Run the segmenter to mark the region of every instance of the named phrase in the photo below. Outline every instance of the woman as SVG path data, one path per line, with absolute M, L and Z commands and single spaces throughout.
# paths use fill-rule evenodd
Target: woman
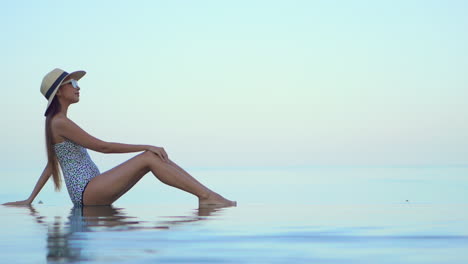
M 30 205 L 52 174 L 54 182 L 55 189 L 60 191 L 61 179 L 58 168 L 58 162 L 60 164 L 68 191 L 72 201 L 76 206 L 91 205 L 110 205 L 130 189 L 146 174 L 150 172 L 165 184 L 181 189 L 198 197 L 200 206 L 235 206 L 236 202 L 228 200 L 203 185 L 176 164 L 169 159 L 167 153 L 163 148 L 149 145 L 135 145 L 105 142 L 90 135 L 67 117 L 67 112 L 70 105 L 78 102 L 80 88 L 77 82 L 85 75 L 86 71 L 77 71 L 68 73 L 60 69 L 54 69 L 44 77 L 41 86 L 41 93 L 47 98 L 48 103 L 45 114 L 46 118 L 46 143 L 48 158 L 48 162 L 33 191 L 27 200 L 8 203 L 4 205 Z M 92 150 L 104 153 L 118 153 L 143 152 L 114 168 L 101 174 L 96 166 L 89 156 L 86 149 Z

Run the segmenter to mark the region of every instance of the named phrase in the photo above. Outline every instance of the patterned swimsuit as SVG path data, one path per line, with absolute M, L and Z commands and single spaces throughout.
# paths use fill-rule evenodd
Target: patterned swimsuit
M 81 206 L 83 205 L 83 194 L 87 185 L 91 179 L 100 174 L 100 171 L 91 159 L 87 151 L 87 149 L 71 141 L 67 140 L 65 141 L 54 145 L 55 151 L 62 170 L 69 195 L 74 205 Z

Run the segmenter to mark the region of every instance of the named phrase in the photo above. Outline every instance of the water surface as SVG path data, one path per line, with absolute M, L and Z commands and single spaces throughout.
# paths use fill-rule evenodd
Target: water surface
M 112 206 L 86 207 L 74 208 L 63 190 L 60 194 L 45 190 L 39 195 L 32 207 L 15 208 L 0 206 L 0 227 L 2 263 L 56 263 L 75 262 L 98 263 L 468 263 L 468 219 L 466 195 L 466 168 L 296 168 L 282 169 L 264 168 L 252 170 L 228 169 L 206 169 L 192 170 L 193 174 L 215 189 L 240 201 L 237 208 L 198 209 L 192 197 L 160 184 L 151 177 L 145 177 L 138 185 Z M 0 195 L 1 202 L 17 198 L 13 192 Z

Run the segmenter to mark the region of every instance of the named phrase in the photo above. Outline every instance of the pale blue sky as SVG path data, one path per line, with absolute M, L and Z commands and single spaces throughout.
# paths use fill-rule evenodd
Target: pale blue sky
M 467 1 L 174 1 L 10 1 L 2 3 L 0 11 L 2 94 L 0 135 L 2 147 L 0 166 L 4 169 L 35 169 L 45 163 L 43 111 L 47 103 L 38 90 L 44 74 L 57 66 L 68 71 L 83 69 L 89 72 L 81 82 L 81 101 L 70 109 L 70 117 L 87 131 L 103 140 L 164 146 L 172 157 L 184 167 L 209 166 L 378 165 L 467 165 L 468 151 L 468 73 Z M 92 154 L 100 168 L 108 168 L 131 156 Z

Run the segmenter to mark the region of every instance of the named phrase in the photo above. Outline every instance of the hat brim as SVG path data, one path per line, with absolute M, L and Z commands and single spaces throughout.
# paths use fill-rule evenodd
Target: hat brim
M 52 102 L 55 96 L 58 91 L 64 80 L 70 77 L 72 78 L 70 79 L 80 80 L 86 73 L 85 71 L 79 70 L 80 71 L 75 71 L 71 73 L 70 73 L 58 84 L 56 89 L 52 92 L 49 98 L 45 113 L 44 112 L 44 116 L 47 116 L 47 113 Z

